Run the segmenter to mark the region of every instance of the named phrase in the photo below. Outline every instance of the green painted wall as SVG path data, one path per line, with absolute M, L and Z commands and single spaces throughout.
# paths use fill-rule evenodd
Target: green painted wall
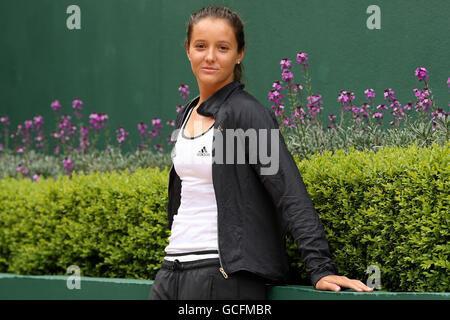
M 0 273 L 0 300 L 14 300 L 18 299 L 27 300 L 122 300 L 148 300 L 153 280 L 118 279 L 108 278 L 80 277 L 79 288 L 69 289 L 67 284 L 68 276 L 31 276 Z M 411 292 L 397 292 L 375 291 L 370 293 L 364 292 L 356 292 L 348 288 L 340 292 L 320 291 L 308 286 L 267 286 L 267 300 L 450 300 L 450 293 L 446 292 L 427 293 Z
M 14 127 L 20 122 L 39 114 L 44 116 L 48 133 L 56 124 L 49 104 L 57 98 L 63 105 L 63 111 L 72 115 L 71 102 L 76 97 L 84 102 L 84 120 L 92 112 L 106 112 L 110 117 L 110 136 L 120 125 L 130 132 L 135 147 L 138 139 L 137 124 L 141 121 L 151 124 L 151 118 L 160 117 L 165 122 L 176 117 L 175 106 L 182 101 L 177 90 L 180 83 L 188 83 L 192 97 L 198 93 L 195 81 L 182 46 L 185 34 L 185 24 L 190 13 L 210 3 L 227 5 L 241 14 L 246 26 L 247 53 L 243 62 L 248 91 L 268 107 L 267 94 L 273 81 L 280 79 L 279 61 L 285 57 L 295 61 L 297 51 L 306 51 L 310 56 L 313 91 L 324 95 L 324 117 L 331 113 L 338 113 L 337 95 L 341 88 L 354 91 L 360 104 L 364 101 L 363 90 L 373 87 L 377 94 L 375 105 L 383 102 L 383 89 L 390 87 L 395 91 L 400 101 L 405 104 L 414 98 L 412 89 L 420 86 L 414 77 L 414 69 L 422 65 L 431 71 L 430 81 L 434 95 L 439 104 L 448 109 L 449 95 L 446 81 L 450 74 L 450 1 L 395 0 L 283 0 L 279 1 L 265 0 L 214 1 L 198 0 L 132 0 L 2 0 L 0 6 L 0 115 L 8 115 Z M 67 6 L 77 4 L 81 10 L 81 30 L 69 30 L 66 26 Z M 370 30 L 366 27 L 367 7 L 374 4 L 381 8 L 381 30 Z M 296 78 L 301 75 L 297 67 Z

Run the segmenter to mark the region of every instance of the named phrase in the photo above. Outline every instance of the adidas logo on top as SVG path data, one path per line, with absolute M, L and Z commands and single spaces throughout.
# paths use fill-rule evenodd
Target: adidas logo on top
M 207 151 L 205 145 L 197 154 L 197 156 L 210 156 L 210 155 Z

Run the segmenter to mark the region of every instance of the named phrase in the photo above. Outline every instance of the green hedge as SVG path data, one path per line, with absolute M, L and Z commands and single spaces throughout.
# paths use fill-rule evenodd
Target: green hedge
M 392 291 L 449 291 L 449 251 L 450 165 L 450 143 L 443 147 L 435 144 L 427 149 L 414 146 L 406 148 L 384 148 L 376 152 L 338 152 L 314 155 L 311 159 L 298 162 L 300 172 L 325 228 L 332 252 L 341 274 L 364 281 L 369 275 L 365 273 L 368 265 L 376 265 L 380 268 L 382 289 Z M 120 278 L 153 279 L 163 258 L 169 232 L 165 229 L 167 198 L 168 169 L 147 168 L 131 173 L 127 171 L 86 175 L 60 176 L 56 181 L 50 178 L 32 182 L 28 179 L 0 178 L 0 272 L 41 275 L 65 274 L 69 265 L 79 265 L 83 276 Z M 288 253 L 292 264 L 303 280 L 308 278 L 292 239 L 288 237 Z
M 13 178 L 0 179 L 0 271 L 27 275 L 28 274 L 65 274 L 68 265 L 78 265 L 83 276 L 123 278 L 152 279 L 161 263 L 169 232 L 165 227 L 166 219 L 168 170 L 161 172 L 157 169 L 138 170 L 131 175 L 126 171 L 119 173 L 97 173 L 89 175 L 73 175 L 71 180 L 66 176 L 59 176 L 57 180 L 43 179 L 37 182 L 32 182 L 28 179 L 17 180 Z
M 450 144 L 443 146 L 433 145 L 428 148 L 418 148 L 414 145 L 407 148 L 389 147 L 376 152 L 340 152 L 315 155 L 308 161 L 302 161 L 298 166 L 326 231 L 333 257 L 337 263 L 341 274 L 358 279 L 368 279 L 366 272 L 369 265 L 377 265 L 380 269 L 382 289 L 393 291 L 450 291 L 449 234 L 450 208 Z M 305 269 L 298 256 L 291 238 L 288 238 L 288 249 L 293 265 L 300 267 L 303 279 L 307 277 Z

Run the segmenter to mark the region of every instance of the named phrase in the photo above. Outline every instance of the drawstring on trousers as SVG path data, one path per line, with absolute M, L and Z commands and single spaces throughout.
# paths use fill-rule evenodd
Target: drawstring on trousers
M 183 266 L 181 262 L 177 259 L 173 261 L 172 270 L 175 271 L 181 271 L 183 270 Z

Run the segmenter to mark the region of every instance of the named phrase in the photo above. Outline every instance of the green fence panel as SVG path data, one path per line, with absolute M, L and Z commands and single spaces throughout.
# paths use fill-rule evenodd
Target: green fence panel
M 79 288 L 68 289 L 68 284 L 74 283 L 69 276 L 38 276 L 20 275 L 0 273 L 0 300 L 124 300 L 144 300 L 148 299 L 153 281 L 149 280 L 119 279 L 110 278 L 80 277 Z M 450 300 L 450 292 L 429 292 L 425 293 L 411 292 L 395 292 L 375 291 L 371 293 L 361 292 L 356 292 L 352 290 L 344 290 L 340 292 L 320 291 L 308 286 L 267 286 L 268 300 Z
M 446 82 L 450 71 L 449 1 L 413 0 L 409 1 L 335 0 L 286 0 L 282 1 L 262 0 L 241 1 L 231 0 L 175 0 L 171 1 L 155 0 L 79 0 L 74 2 L 49 0 L 1 0 L 0 6 L 0 115 L 9 115 L 13 128 L 38 114 L 44 116 L 46 133 L 54 130 L 54 116 L 49 104 L 57 98 L 63 106 L 62 112 L 73 116 L 72 99 L 79 98 L 84 102 L 83 119 L 86 125 L 88 115 L 93 112 L 107 113 L 111 137 L 114 143 L 115 130 L 122 126 L 129 132 L 134 149 L 139 141 L 137 125 L 141 120 L 151 125 L 151 118 L 158 117 L 165 122 L 176 117 L 175 106 L 182 102 L 177 90 L 181 82 L 190 85 L 191 97 L 198 93 L 196 80 L 183 47 L 186 21 L 191 13 L 209 4 L 226 5 L 239 12 L 245 23 L 247 51 L 243 63 L 247 89 L 269 108 L 268 93 L 274 80 L 281 80 L 280 59 L 290 58 L 295 66 L 295 81 L 305 85 L 301 69 L 295 60 L 299 50 L 308 53 L 314 94 L 322 94 L 324 103 L 323 118 L 331 113 L 338 114 L 341 106 L 336 99 L 340 90 L 351 90 L 356 94 L 358 105 L 365 101 L 363 90 L 373 88 L 377 94 L 373 107 L 384 102 L 383 89 L 392 88 L 403 105 L 415 98 L 412 90 L 423 86 L 413 77 L 416 67 L 426 67 L 430 72 L 430 84 L 438 104 L 447 108 L 448 100 L 448 88 Z M 67 25 L 75 15 L 66 12 L 72 4 L 79 7 L 80 29 L 69 29 Z M 369 8 L 376 4 L 380 11 L 380 29 L 368 28 L 374 14 Z M 172 131 L 165 126 L 165 137 Z

